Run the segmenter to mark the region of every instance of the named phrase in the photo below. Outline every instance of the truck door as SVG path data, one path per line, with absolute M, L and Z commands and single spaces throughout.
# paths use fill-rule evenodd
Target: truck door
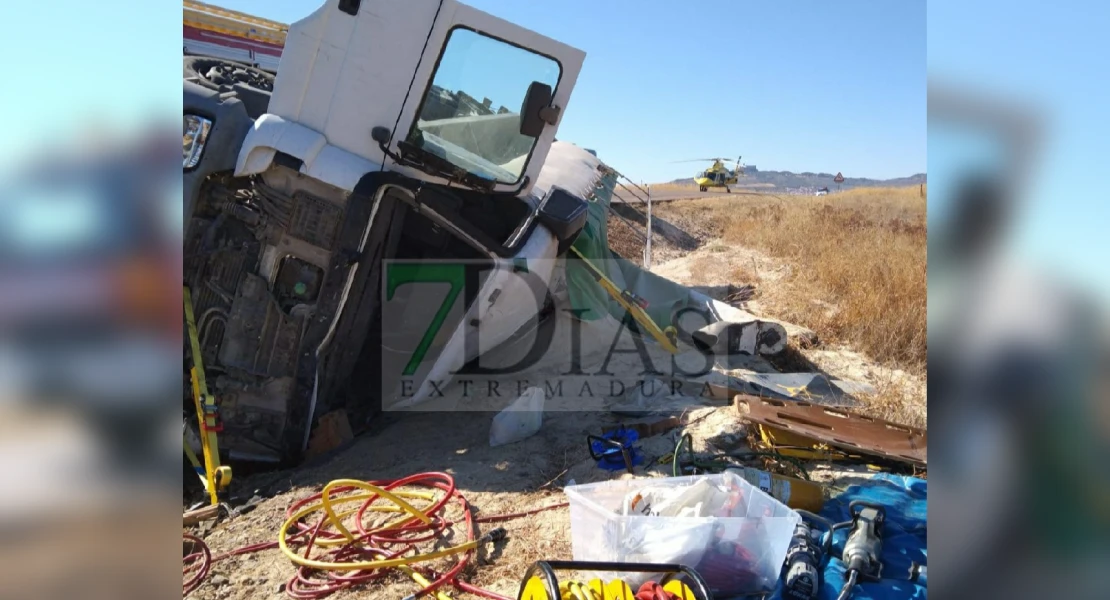
M 452 0 L 443 0 L 429 35 L 428 42 L 390 141 L 390 149 L 396 154 L 402 141 L 421 143 L 465 171 L 495 181 L 495 191 L 528 190 L 544 163 L 581 68 L 585 52 Z M 552 90 L 548 122 L 536 138 L 520 134 L 520 112 L 532 82 L 547 84 Z M 390 164 L 390 170 L 404 171 L 406 167 Z M 413 176 L 428 179 L 428 174 L 413 172 Z

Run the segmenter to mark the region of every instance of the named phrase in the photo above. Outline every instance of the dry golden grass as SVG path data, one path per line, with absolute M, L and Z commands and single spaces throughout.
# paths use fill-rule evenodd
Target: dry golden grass
M 876 385 L 876 395 L 864 397 L 864 402 L 852 410 L 869 416 L 927 430 L 927 417 L 922 395 L 909 391 L 903 386 L 886 380 Z
M 926 362 L 926 200 L 916 188 L 860 188 L 821 197 L 812 196 L 720 198 L 702 199 L 673 204 L 668 211 L 711 218 L 723 242 L 756 248 L 790 265 L 789 275 L 761 291 L 761 300 L 776 316 L 809 327 L 826 340 L 845 342 L 882 363 L 923 374 Z
M 671 191 L 679 191 L 696 190 L 698 186 L 692 183 L 687 184 L 679 183 L 656 183 L 651 185 L 652 190 Z

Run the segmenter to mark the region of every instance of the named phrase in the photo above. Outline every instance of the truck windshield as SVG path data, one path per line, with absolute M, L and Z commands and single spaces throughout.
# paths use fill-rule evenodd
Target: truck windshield
M 455 165 L 479 176 L 505 183 L 519 182 L 536 139 L 519 134 L 519 110 L 532 81 L 544 82 L 556 90 L 562 69 L 556 60 L 461 27 L 451 32 L 432 81 L 425 94 L 418 117 L 409 134 L 408 141 L 442 156 Z

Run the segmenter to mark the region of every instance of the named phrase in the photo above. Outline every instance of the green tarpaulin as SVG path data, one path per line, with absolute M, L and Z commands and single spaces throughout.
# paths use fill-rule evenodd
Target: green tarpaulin
M 610 204 L 617 181 L 617 174 L 606 169 L 607 174 L 599 180 L 590 199 L 587 222 L 573 246 L 581 255 L 589 260 L 619 288 L 633 292 L 648 301 L 647 313 L 662 329 L 671 324 L 671 316 L 675 307 L 689 303 L 689 290 L 683 286 L 643 270 L 634 263 L 614 255 L 608 246 L 607 225 Z M 567 281 L 569 298 L 572 308 L 582 310 L 581 319 L 596 321 L 607 313 L 618 319 L 624 318 L 626 312 L 594 279 L 586 268 L 569 258 L 567 264 Z

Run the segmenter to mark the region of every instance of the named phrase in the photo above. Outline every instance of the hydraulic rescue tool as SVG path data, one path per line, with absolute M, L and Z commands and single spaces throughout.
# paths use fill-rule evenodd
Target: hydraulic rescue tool
M 827 555 L 831 544 L 833 525 L 826 519 L 806 510 L 796 510 L 803 518 L 796 526 L 784 563 L 782 579 L 782 598 L 792 600 L 815 600 L 823 583 L 822 568 L 824 559 Z M 815 531 L 811 523 L 819 525 L 823 531 Z
M 852 521 L 835 525 L 834 529 L 852 526 L 843 550 L 842 559 L 846 566 L 846 580 L 837 600 L 846 600 L 859 579 L 866 581 L 877 581 L 881 578 L 882 564 L 880 560 L 882 545 L 883 528 L 885 521 L 885 509 L 880 505 L 858 500 L 849 503 L 849 511 L 852 516 Z
M 677 339 L 677 331 L 673 325 L 669 325 L 665 328 L 660 328 L 646 311 L 648 304 L 647 300 L 638 296 L 629 290 L 622 290 L 595 265 L 572 246 L 569 251 L 577 257 L 580 263 L 609 295 L 628 312 L 638 325 L 644 328 L 664 349 L 673 354 L 678 354 Z

